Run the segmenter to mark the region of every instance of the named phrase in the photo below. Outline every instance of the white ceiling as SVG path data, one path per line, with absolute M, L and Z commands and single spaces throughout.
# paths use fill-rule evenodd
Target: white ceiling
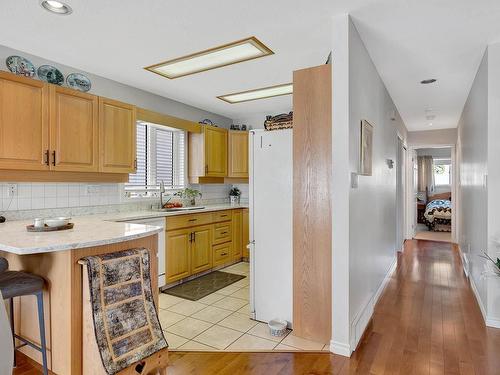
M 324 63 L 330 48 L 332 15 L 350 13 L 375 63 L 409 130 L 422 130 L 455 127 L 459 117 L 486 44 L 500 39 L 500 2 L 492 0 L 413 0 L 317 0 L 313 1 L 285 0 L 235 2 L 227 0 L 214 1 L 122 0 L 66 0 L 75 12 L 67 17 L 53 15 L 43 10 L 36 0 L 17 0 L 0 3 L 1 44 L 68 65 L 233 118 L 241 119 L 256 113 L 279 113 L 291 109 L 291 96 L 280 97 L 231 105 L 220 100 L 215 96 L 256 88 L 291 82 L 293 70 Z M 166 79 L 141 69 L 149 65 L 247 37 L 254 35 L 274 51 L 276 55 L 172 80 Z M 425 108 L 432 108 L 437 116 L 431 128 L 425 118 Z M 424 78 L 438 78 L 437 84 L 425 87 L 418 83 Z

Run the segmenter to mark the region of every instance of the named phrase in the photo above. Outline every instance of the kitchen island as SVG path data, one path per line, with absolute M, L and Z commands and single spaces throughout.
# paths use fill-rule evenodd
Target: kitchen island
M 0 256 L 8 259 L 11 270 L 22 270 L 42 276 L 46 281 L 44 296 L 45 322 L 47 341 L 48 368 L 56 375 L 82 375 L 82 343 L 84 339 L 82 335 L 83 320 L 82 305 L 82 283 L 88 281 L 82 279 L 82 267 L 78 262 L 81 258 L 92 255 L 111 253 L 133 248 L 146 248 L 150 252 L 152 288 L 156 305 L 158 305 L 157 264 L 157 235 L 163 229 L 153 226 L 108 221 L 99 216 L 73 218 L 74 228 L 66 231 L 41 233 L 28 233 L 25 228 L 31 221 L 13 221 L 0 224 Z M 39 331 L 37 315 L 36 300 L 32 295 L 15 299 L 15 329 L 17 333 L 39 344 Z M 40 364 L 41 357 L 39 352 L 29 347 L 25 347 L 20 350 Z

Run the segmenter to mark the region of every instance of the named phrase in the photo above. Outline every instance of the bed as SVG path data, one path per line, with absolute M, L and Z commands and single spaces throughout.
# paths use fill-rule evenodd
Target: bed
M 432 231 L 451 232 L 452 207 L 451 202 L 451 193 L 447 192 L 433 195 L 428 197 L 426 206 L 424 214 L 424 220 L 427 227 Z

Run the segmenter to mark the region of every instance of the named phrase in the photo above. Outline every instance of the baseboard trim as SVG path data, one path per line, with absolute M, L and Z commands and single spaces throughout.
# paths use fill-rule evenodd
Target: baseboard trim
M 474 281 L 473 277 L 469 277 L 469 282 L 471 286 L 471 288 L 473 292 L 479 307 L 484 321 L 486 325 L 489 325 L 485 322 L 487 321 L 486 311 L 483 304 L 481 299 L 477 288 Z
M 333 354 L 341 355 L 349 358 L 352 352 L 350 345 L 349 345 L 331 340 L 330 343 L 330 352 L 335 353 Z
M 486 326 L 494 328 L 500 328 L 500 319 L 496 318 L 489 318 L 487 315 L 485 322 Z
M 355 317 L 351 323 L 350 332 L 350 345 L 351 353 L 357 348 L 372 318 L 374 309 L 380 297 L 390 280 L 392 275 L 396 268 L 398 256 L 396 254 L 382 282 L 377 290 L 374 294 L 365 304 Z

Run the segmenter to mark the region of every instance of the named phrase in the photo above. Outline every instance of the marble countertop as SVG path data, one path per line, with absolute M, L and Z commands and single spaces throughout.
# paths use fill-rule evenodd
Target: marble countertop
M 20 255 L 24 255 L 59 251 L 98 246 L 128 241 L 153 235 L 162 231 L 162 227 L 141 224 L 127 223 L 126 221 L 157 218 L 230 209 L 249 207 L 244 205 L 232 206 L 228 204 L 222 205 L 210 205 L 198 210 L 165 212 L 155 211 L 135 211 L 74 217 L 71 221 L 75 224 L 73 229 L 63 231 L 35 233 L 27 232 L 26 226 L 32 224 L 32 220 L 8 221 L 0 225 L 0 250 Z

